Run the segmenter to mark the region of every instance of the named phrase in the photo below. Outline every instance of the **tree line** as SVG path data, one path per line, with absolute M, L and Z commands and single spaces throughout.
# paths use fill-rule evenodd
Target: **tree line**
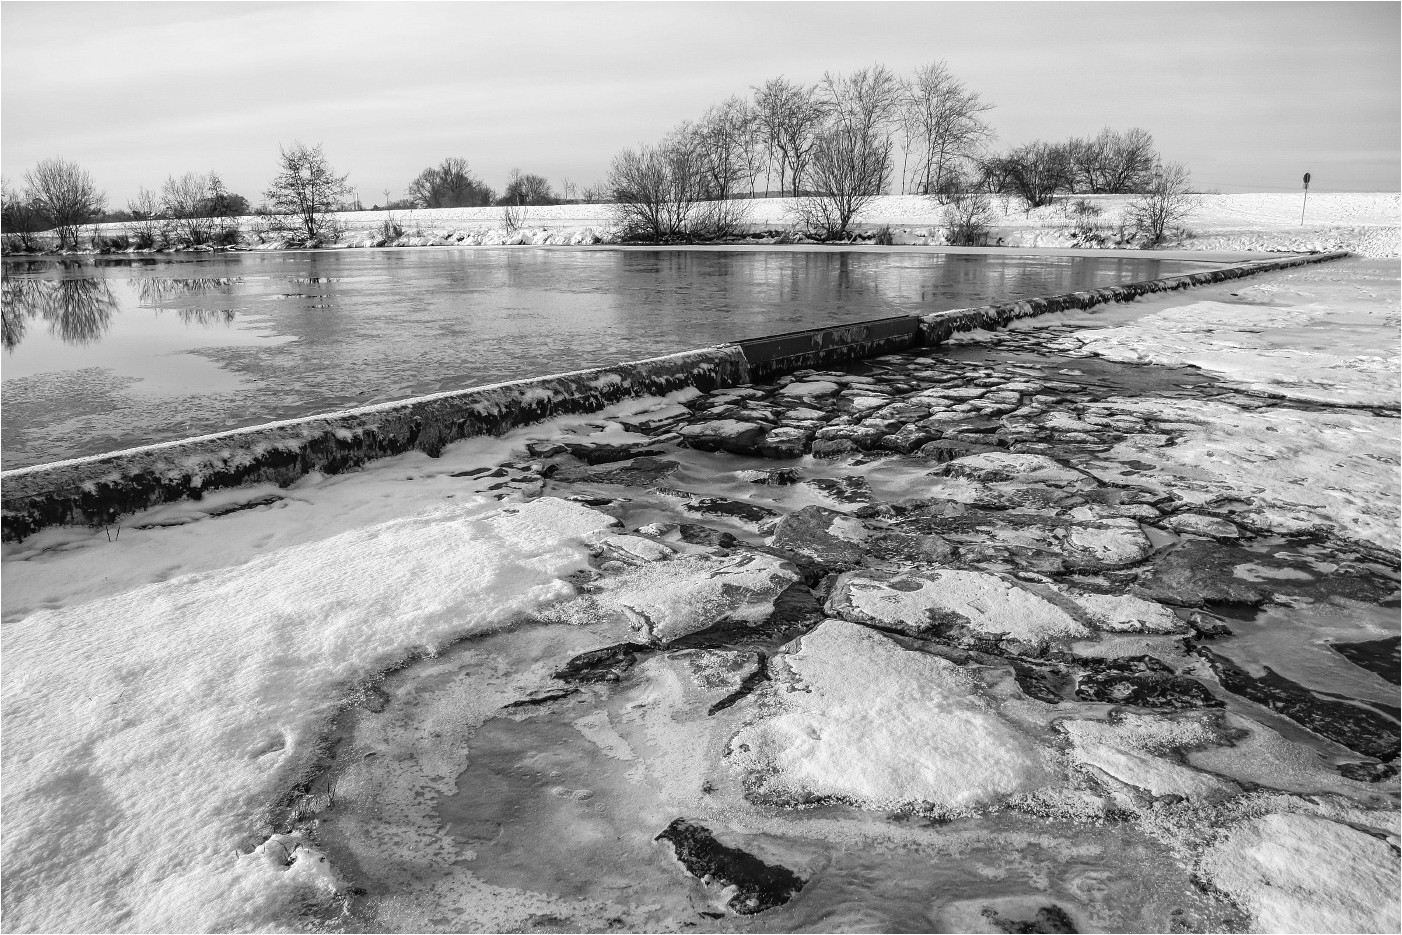
M 930 195 L 949 201 L 979 194 L 1016 196 L 1030 209 L 1048 204 L 1059 194 L 1120 194 L 1148 192 L 1165 170 L 1150 133 L 1142 129 L 1104 129 L 1094 137 L 1032 142 L 999 153 L 991 148 L 996 135 L 985 116 L 994 107 L 936 60 L 903 77 L 880 63 L 848 74 L 830 72 L 809 86 L 781 76 L 752 87 L 749 97 L 734 96 L 707 109 L 698 120 L 681 123 L 656 143 L 624 149 L 612 159 L 608 187 L 632 238 L 661 242 L 730 236 L 743 214 L 743 206 L 717 204 L 728 199 L 764 195 L 794 198 L 793 215 L 811 237 L 827 240 L 847 234 L 853 220 L 873 197 L 894 191 Z
M 894 191 L 935 196 L 963 219 L 976 221 L 991 195 L 1014 196 L 1030 211 L 1063 194 L 1118 194 L 1187 189 L 1187 171 L 1176 164 L 1165 166 L 1147 130 L 1104 128 L 1095 137 L 1033 141 L 999 152 L 992 147 L 997 135 L 985 116 L 995 108 L 953 74 L 940 60 L 900 76 L 881 63 L 846 74 L 829 72 L 810 85 L 777 76 L 706 109 L 698 119 L 681 122 L 655 143 L 626 148 L 614 156 L 604 182 L 580 190 L 566 178 L 559 192 L 541 175 L 513 170 L 500 195 L 472 171 L 466 159 L 455 155 L 420 172 L 395 199 L 390 189 L 373 209 L 441 208 L 503 206 L 509 216 L 522 206 L 584 201 L 613 203 L 625 238 L 655 242 L 707 240 L 733 236 L 744 224 L 744 198 L 778 196 L 792 199 L 791 214 L 809 237 L 827 241 L 848 235 L 854 221 L 874 197 Z M 103 221 L 126 221 L 137 247 L 218 245 L 238 235 L 232 219 L 251 212 L 266 216 L 266 225 L 307 243 L 331 234 L 328 212 L 362 209 L 346 178 L 332 170 L 321 148 L 296 143 L 280 150 L 279 171 L 256 210 L 245 197 L 227 191 L 216 172 L 170 176 L 158 191 L 142 188 L 123 210 L 107 212 L 105 198 L 84 169 L 61 158 L 45 159 L 26 174 L 23 192 L 3 184 L 3 230 L 27 249 L 39 231 L 56 230 L 61 247 L 76 246 L 80 227 Z
M 25 174 L 22 190 L 8 179 L 0 180 L 0 223 L 7 251 L 29 252 L 40 248 L 40 235 L 53 230 L 60 250 L 77 248 L 82 228 L 113 221 L 124 225 L 127 233 L 103 237 L 94 230 L 90 238 L 96 249 L 150 249 L 232 245 L 239 239 L 238 218 L 257 214 L 263 228 L 299 243 L 326 242 L 335 232 L 331 212 L 363 209 L 345 174 L 335 172 L 320 145 L 310 146 L 298 142 L 279 150 L 278 171 L 256 209 L 245 196 L 229 191 L 216 172 L 170 175 L 158 189 L 141 188 L 122 208 L 112 210 L 88 171 L 73 162 L 57 157 L 43 159 Z M 406 187 L 402 200 L 386 197 L 385 208 L 440 208 L 555 204 L 574 197 L 574 186 L 566 179 L 562 198 L 544 176 L 513 169 L 500 196 L 472 173 L 465 158 L 448 157 L 439 165 L 426 168 Z M 601 187 L 585 191 L 594 201 L 608 200 Z

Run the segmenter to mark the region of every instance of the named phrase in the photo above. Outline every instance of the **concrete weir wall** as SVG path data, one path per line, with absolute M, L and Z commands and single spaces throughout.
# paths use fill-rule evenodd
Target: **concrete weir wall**
M 110 523 L 125 514 L 167 502 L 202 498 L 204 491 L 269 482 L 285 485 L 310 472 L 340 473 L 382 457 L 417 449 L 435 457 L 446 444 L 471 436 L 493 434 L 558 415 L 591 412 L 626 398 L 662 394 L 689 386 L 702 390 L 768 380 L 798 369 L 826 366 L 942 342 L 956 332 L 1003 327 L 1016 319 L 1113 302 L 1348 256 L 1340 252 L 1284 257 L 1167 278 L 973 308 L 894 317 L 766 337 L 618 365 L 444 393 L 0 473 L 0 533 L 6 541 L 20 540 L 49 525 Z

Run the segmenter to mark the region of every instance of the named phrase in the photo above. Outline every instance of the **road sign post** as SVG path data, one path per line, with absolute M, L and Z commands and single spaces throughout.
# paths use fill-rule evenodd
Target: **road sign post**
M 1302 203 L 1301 225 L 1303 226 L 1305 219 L 1305 211 L 1307 203 L 1308 187 L 1311 180 L 1311 174 L 1307 172 L 1303 175 L 1304 189 L 1304 197 Z

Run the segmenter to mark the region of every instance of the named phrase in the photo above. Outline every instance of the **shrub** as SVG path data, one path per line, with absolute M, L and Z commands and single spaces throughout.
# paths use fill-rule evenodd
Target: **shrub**
M 686 232 L 690 240 L 712 241 L 723 240 L 737 235 L 749 219 L 750 206 L 742 202 L 731 200 L 699 202 L 695 207 Z
M 216 247 L 232 247 L 240 244 L 240 228 L 235 224 L 225 224 L 217 227 L 211 235 L 211 244 Z
M 669 242 L 687 239 L 696 205 L 701 196 L 695 154 L 675 140 L 655 147 L 641 146 L 636 149 L 626 149 L 615 156 L 610 171 L 608 184 L 613 193 L 614 223 L 625 241 Z
M 1085 198 L 1080 198 L 1067 203 L 1066 212 L 1073 222 L 1074 235 L 1078 241 L 1096 244 L 1103 244 L 1107 236 L 1107 230 L 1098 220 L 1104 213 L 1102 208 Z
M 890 246 L 894 245 L 893 237 L 891 229 L 889 225 L 883 225 L 876 231 L 874 239 L 876 245 L 885 246 Z
M 392 216 L 382 222 L 380 228 L 380 236 L 388 243 L 397 240 L 404 235 L 405 230 Z
M 1129 206 L 1126 213 L 1127 220 L 1135 232 L 1144 238 L 1144 247 L 1153 247 L 1163 243 L 1170 231 L 1177 236 L 1190 236 L 1189 232 L 1181 227 L 1181 223 L 1197 209 L 1197 199 L 1190 191 L 1190 177 L 1187 169 L 1179 163 L 1156 166 L 1146 192 Z
M 125 234 L 117 234 L 115 235 L 99 235 L 94 237 L 92 243 L 94 250 L 99 253 L 108 253 L 124 251 L 131 247 L 131 239 Z
M 523 225 L 525 217 L 525 210 L 521 205 L 513 204 L 507 204 L 502 207 L 502 224 L 504 232 L 511 234 L 520 230 Z
M 948 244 L 958 246 L 986 246 L 989 237 L 991 218 L 991 202 L 988 195 L 977 192 L 965 192 L 951 197 L 943 215 L 945 239 Z

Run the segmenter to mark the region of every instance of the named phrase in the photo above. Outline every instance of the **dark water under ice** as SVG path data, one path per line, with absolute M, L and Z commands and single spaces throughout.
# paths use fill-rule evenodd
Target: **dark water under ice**
M 1145 259 L 934 254 L 926 252 L 453 249 L 7 260 L 3 265 L 3 464 L 13 468 L 418 395 L 624 361 L 791 330 L 1151 279 L 1216 266 L 1209 262 Z

